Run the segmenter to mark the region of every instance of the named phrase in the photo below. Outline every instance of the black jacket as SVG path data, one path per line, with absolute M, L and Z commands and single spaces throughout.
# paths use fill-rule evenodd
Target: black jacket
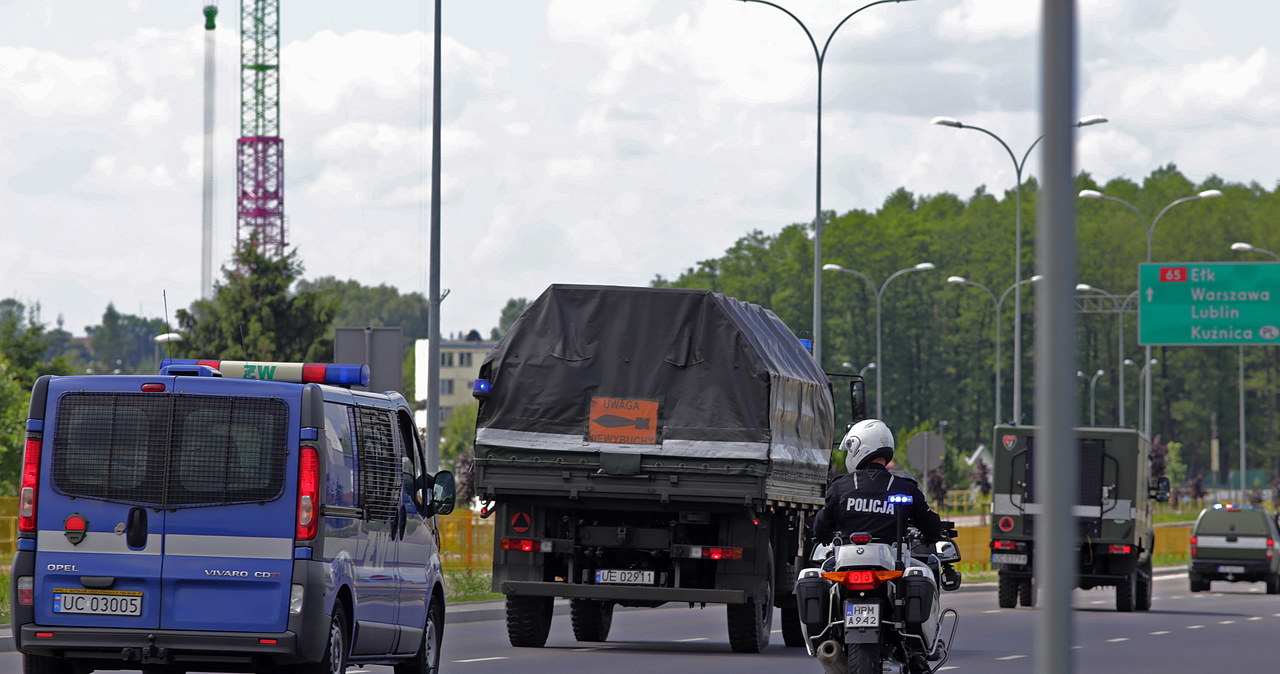
M 828 487 L 825 505 L 818 512 L 812 525 L 816 543 L 828 543 L 837 530 L 846 536 L 859 532 L 869 532 L 875 540 L 892 541 L 897 535 L 896 507 L 908 507 L 906 525 L 918 527 L 927 543 L 942 540 L 943 532 L 939 517 L 929 506 L 924 495 L 914 480 L 891 472 L 876 462 L 867 467 L 836 478 Z M 890 504 L 887 497 L 892 494 L 903 494 L 912 496 L 912 504 Z

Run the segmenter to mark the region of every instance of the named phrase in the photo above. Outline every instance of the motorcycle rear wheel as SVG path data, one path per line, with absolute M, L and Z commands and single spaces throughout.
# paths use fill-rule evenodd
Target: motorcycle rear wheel
M 864 644 L 846 644 L 847 674 L 880 674 L 881 670 L 880 645 L 872 643 Z

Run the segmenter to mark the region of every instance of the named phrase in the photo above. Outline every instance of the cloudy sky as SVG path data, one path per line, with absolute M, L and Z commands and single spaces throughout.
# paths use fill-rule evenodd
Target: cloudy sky
M 551 282 L 643 285 L 716 256 L 753 228 L 769 232 L 813 218 L 816 73 L 813 49 L 795 22 L 768 5 L 722 0 L 446 0 L 444 21 L 443 196 L 442 329 L 447 334 L 492 327 L 509 297 L 534 297 Z M 112 301 L 122 311 L 157 318 L 197 299 L 200 281 L 203 35 L 200 0 L 0 0 L 0 295 L 43 306 L 43 318 L 80 335 Z M 311 277 L 330 276 L 427 292 L 431 18 L 427 1 L 282 0 L 282 135 L 285 140 L 287 234 Z M 1020 154 L 1038 134 L 1038 7 L 1035 0 L 918 0 L 872 7 L 847 23 L 831 42 L 824 71 L 824 210 L 875 209 L 900 185 L 918 194 L 1000 192 L 1014 185 L 1013 164 L 997 143 L 981 134 L 929 125 L 932 116 L 949 116 L 993 130 Z M 1081 0 L 1079 115 L 1104 114 L 1111 123 L 1080 130 L 1077 165 L 1100 179 L 1140 178 L 1171 161 L 1195 181 L 1212 174 L 1274 188 L 1280 175 L 1279 3 L 1268 0 Z M 215 266 L 227 263 L 235 240 L 234 147 L 239 131 L 238 3 L 223 0 L 218 35 Z M 820 46 L 840 19 L 862 2 L 777 0 L 810 26 Z

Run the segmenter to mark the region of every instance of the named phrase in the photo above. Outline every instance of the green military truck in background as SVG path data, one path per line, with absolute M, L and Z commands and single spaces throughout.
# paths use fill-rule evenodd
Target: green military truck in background
M 1075 536 L 1078 562 L 1076 586 L 1084 590 L 1106 585 L 1115 587 L 1117 611 L 1149 610 L 1152 598 L 1153 500 L 1168 500 L 1169 479 L 1161 477 L 1153 483 L 1150 465 L 1150 441 L 1136 430 L 1127 428 L 1082 427 L 1076 429 L 1078 460 L 1077 496 L 1073 508 L 1077 529 L 1062 534 Z M 1046 451 L 1064 451 L 1037 443 L 1038 426 L 997 426 L 995 430 L 991 527 L 991 563 L 998 572 L 998 603 L 1001 608 L 1035 605 L 1035 540 L 1037 519 L 1042 512 L 1035 480 L 1035 464 Z

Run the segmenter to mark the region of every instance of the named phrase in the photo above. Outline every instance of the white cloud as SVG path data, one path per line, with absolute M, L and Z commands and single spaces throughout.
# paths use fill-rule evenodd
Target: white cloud
M 1039 28 L 1040 3 L 1027 0 L 964 0 L 958 6 L 942 11 L 939 16 L 938 25 L 939 33 L 961 41 L 978 42 L 1006 38 L 1023 39 L 1033 37 Z
M 40 117 L 60 115 L 93 115 L 105 112 L 118 94 L 115 70 L 110 65 L 91 59 L 76 59 L 31 48 L 0 46 L 0 99 L 25 113 Z
M 133 127 L 134 132 L 141 136 L 150 136 L 156 128 L 169 122 L 172 116 L 172 110 L 169 102 L 148 98 L 132 104 L 125 117 L 127 123 Z

